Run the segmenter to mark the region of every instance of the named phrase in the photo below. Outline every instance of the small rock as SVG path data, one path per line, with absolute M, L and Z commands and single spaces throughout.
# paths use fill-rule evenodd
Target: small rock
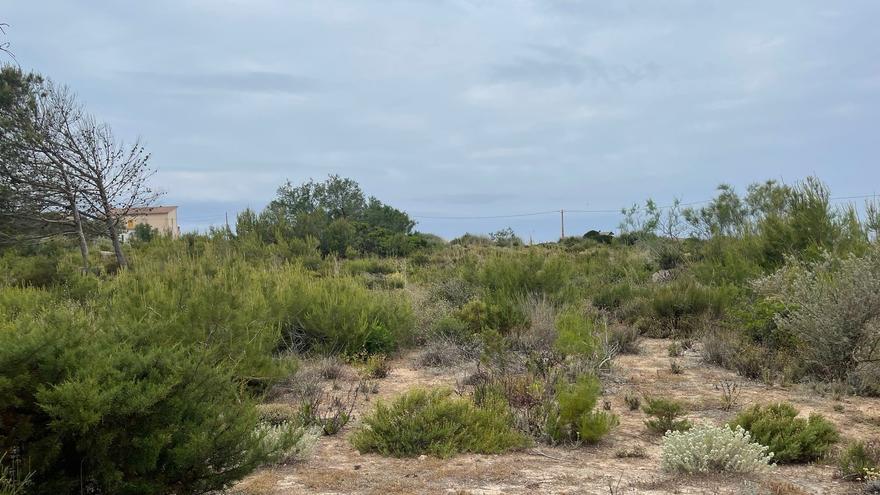
M 427 456 L 423 454 L 418 457 L 418 461 L 419 460 L 421 461 L 426 459 L 427 457 Z
M 359 470 L 361 469 L 361 465 L 357 464 L 355 465 L 354 466 L 354 470 Z

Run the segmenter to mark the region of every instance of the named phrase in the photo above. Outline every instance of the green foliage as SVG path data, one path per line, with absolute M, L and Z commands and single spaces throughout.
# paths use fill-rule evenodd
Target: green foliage
M 523 241 L 515 233 L 512 228 L 508 227 L 490 234 L 489 237 L 492 242 L 497 246 L 504 247 L 514 247 L 523 245 Z
M 492 244 L 492 240 L 488 236 L 476 234 L 465 233 L 461 236 L 450 241 L 450 245 L 473 246 L 486 246 Z
M 731 324 L 741 331 L 750 341 L 767 347 L 772 350 L 794 350 L 797 343 L 795 336 L 790 332 L 780 328 L 777 324 L 777 318 L 784 318 L 788 311 L 785 305 L 780 301 L 767 298 L 761 298 L 755 301 L 745 301 L 730 311 Z
M 431 331 L 432 336 L 440 338 L 447 338 L 456 341 L 462 341 L 467 339 L 472 334 L 468 323 L 454 316 L 444 316 L 434 322 Z
M 477 275 L 479 284 L 490 292 L 509 297 L 521 296 L 529 294 L 542 294 L 563 299 L 567 296 L 563 292 L 566 288 L 566 282 L 571 276 L 573 268 L 571 264 L 564 256 L 529 251 L 524 254 L 510 255 L 494 255 L 488 258 Z
M 808 419 L 798 418 L 798 410 L 788 403 L 775 403 L 764 406 L 756 405 L 740 413 L 732 423 L 731 427 L 740 426 L 751 433 L 753 441 L 768 446 L 776 461 L 782 463 L 791 463 L 808 462 L 818 459 L 827 453 L 832 445 L 838 440 L 839 435 L 834 425 L 818 414 L 811 414 Z
M 555 443 L 574 442 L 596 443 L 609 433 L 619 422 L 616 415 L 603 411 L 594 410 L 601 393 L 601 385 L 596 377 L 589 375 L 585 375 L 578 378 L 576 382 L 558 386 L 555 397 L 556 406 L 548 415 L 546 430 L 551 441 Z
M 634 294 L 632 287 L 629 283 L 624 282 L 620 283 L 602 286 L 598 292 L 594 294 L 592 300 L 594 305 L 599 308 L 609 310 L 614 310 L 620 307 L 624 303 L 633 298 Z
M 658 322 L 658 328 L 653 332 L 655 336 L 666 337 L 674 334 L 686 335 L 692 332 L 696 323 L 700 317 L 707 316 L 716 317 L 722 315 L 725 308 L 731 303 L 734 298 L 726 288 L 711 288 L 686 281 L 676 282 L 656 288 L 651 294 L 651 316 Z
M 856 441 L 849 444 L 840 454 L 837 462 L 839 474 L 843 479 L 850 481 L 857 481 L 866 480 L 870 473 L 880 471 L 880 444 L 876 441 L 870 442 L 860 441 Z
M 135 226 L 133 233 L 133 237 L 136 241 L 143 242 L 150 242 L 155 238 L 159 236 L 159 231 L 147 224 L 140 223 Z
M 526 318 L 516 301 L 494 294 L 490 294 L 481 299 L 470 300 L 457 311 L 454 316 L 459 320 L 464 322 L 471 333 L 478 333 L 488 330 L 493 330 L 505 332 L 515 327 L 527 324 Z
M 265 242 L 274 243 L 285 242 L 290 239 L 305 239 L 311 237 L 317 239 L 322 254 L 347 257 L 354 253 L 363 253 L 383 256 L 406 255 L 428 246 L 428 240 L 425 236 L 411 233 L 415 223 L 406 213 L 385 204 L 373 197 L 367 198 L 357 183 L 350 179 L 331 174 L 324 182 L 310 180 L 298 186 L 288 182 L 279 188 L 277 197 L 258 215 L 249 209 L 241 213 L 236 221 L 236 233 L 241 238 L 253 237 Z
M 555 344 L 556 349 L 564 355 L 590 356 L 598 349 L 598 340 L 595 334 L 595 323 L 578 312 L 573 310 L 568 310 L 559 314 L 556 319 L 557 338 Z
M 0 435 L 0 451 L 18 446 L 34 471 L 35 493 L 70 493 L 83 484 L 106 493 L 209 492 L 241 477 L 273 457 L 256 431 L 257 415 L 240 382 L 234 379 L 228 362 L 218 359 L 203 347 L 186 344 L 167 345 L 136 328 L 110 324 L 90 312 L 58 304 L 49 311 L 22 314 L 0 327 L 0 417 L 4 417 Z
M 645 405 L 642 406 L 643 412 L 652 418 L 645 421 L 646 426 L 653 433 L 662 435 L 668 431 L 686 431 L 692 427 L 691 422 L 685 419 L 678 419 L 684 411 L 683 404 L 672 399 L 645 397 Z
M 478 407 L 466 398 L 455 398 L 449 390 L 435 389 L 431 390 L 415 389 L 400 396 L 388 405 L 380 401 L 373 413 L 364 418 L 363 426 L 352 436 L 352 443 L 360 453 L 372 452 L 395 457 L 412 457 L 424 454 L 445 458 L 461 453 L 476 453 L 491 454 L 500 453 L 527 445 L 527 439 L 512 429 L 512 419 L 505 404 L 498 400 L 486 400 Z
M 378 379 L 387 377 L 391 370 L 391 366 L 386 356 L 382 354 L 368 355 L 362 366 L 363 375 L 368 378 Z
M 282 279 L 278 303 L 286 339 L 301 342 L 312 349 L 326 353 L 336 352 L 349 355 L 365 352 L 369 354 L 390 352 L 409 339 L 413 323 L 412 311 L 407 301 L 383 292 L 370 291 L 345 278 L 332 278 L 312 279 L 291 277 Z

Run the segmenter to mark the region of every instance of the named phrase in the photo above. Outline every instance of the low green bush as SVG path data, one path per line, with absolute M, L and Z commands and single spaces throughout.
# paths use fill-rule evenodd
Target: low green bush
M 619 308 L 625 303 L 634 297 L 634 292 L 630 284 L 626 283 L 618 283 L 620 284 L 606 285 L 601 288 L 593 295 L 592 300 L 593 304 L 600 309 L 615 310 Z
M 139 327 L 126 327 L 107 323 L 90 311 L 59 305 L 0 323 L 0 452 L 16 448 L 34 472 L 34 494 L 72 493 L 84 486 L 92 493 L 150 494 L 155 493 L 207 493 L 221 488 L 271 460 L 288 445 L 266 443 L 257 429 L 258 415 L 241 382 L 233 376 L 233 367 L 201 346 L 185 344 L 167 345 Z
M 526 317 L 516 300 L 489 293 L 481 299 L 473 299 L 466 303 L 453 316 L 466 323 L 471 333 L 478 333 L 488 330 L 493 330 L 505 333 L 516 327 L 521 327 L 528 324 Z
M 479 284 L 489 292 L 500 293 L 505 297 L 513 297 L 531 294 L 543 294 L 556 298 L 563 299 L 567 296 L 564 292 L 570 279 L 574 268 L 570 258 L 560 255 L 536 252 L 530 250 L 520 254 L 507 253 L 491 256 L 485 261 L 481 269 L 476 275 Z
M 557 350 L 564 355 L 590 356 L 596 351 L 599 344 L 594 321 L 577 311 L 569 309 L 561 313 L 557 316 L 555 324 L 557 332 L 555 346 Z
M 339 353 L 352 356 L 361 353 L 389 353 L 410 339 L 414 320 L 411 307 L 406 299 L 381 291 L 370 291 L 345 278 L 307 279 L 294 272 L 289 277 L 281 279 L 276 293 L 277 316 L 283 323 L 284 334 L 287 339 L 301 342 L 311 349 L 323 353 Z
M 558 386 L 555 397 L 556 407 L 549 413 L 546 430 L 551 441 L 555 443 L 574 442 L 596 443 L 609 433 L 611 429 L 618 425 L 619 421 L 616 415 L 608 412 L 594 410 L 601 393 L 601 386 L 598 379 L 590 375 L 581 376 L 575 383 L 566 384 Z
M 376 275 L 386 275 L 394 273 L 398 271 L 396 264 L 392 260 L 376 258 L 362 258 L 358 259 L 345 260 L 344 265 L 345 270 L 350 274 L 355 275 L 366 273 Z
M 756 405 L 740 413 L 730 425 L 732 427 L 741 427 L 750 432 L 754 441 L 767 446 L 774 455 L 774 460 L 780 463 L 797 463 L 814 461 L 826 454 L 839 437 L 836 427 L 822 416 L 818 414 L 811 414 L 808 419 L 798 417 L 798 410 L 788 403 L 775 403 L 764 406 Z
M 651 432 L 662 435 L 668 431 L 685 431 L 691 428 L 691 422 L 685 419 L 678 419 L 684 411 L 684 405 L 677 401 L 670 399 L 645 397 L 645 403 L 642 407 L 643 412 L 652 418 L 645 421 L 646 425 Z
M 435 321 L 431 328 L 431 336 L 457 341 L 467 340 L 473 334 L 468 323 L 454 316 L 443 316 Z
M 389 404 L 380 402 L 372 413 L 364 418 L 362 426 L 353 434 L 352 443 L 360 453 L 378 453 L 382 455 L 396 457 L 412 457 L 424 454 L 445 458 L 461 453 L 478 453 L 489 454 L 500 453 L 527 445 L 527 439 L 512 428 L 512 419 L 505 403 L 499 400 L 485 401 L 479 408 L 468 399 L 454 397 L 448 389 L 414 389 L 400 396 Z
M 731 297 L 726 291 L 718 288 L 709 288 L 697 284 L 685 282 L 674 282 L 654 289 L 651 298 L 651 316 L 660 324 L 652 336 L 659 337 L 668 337 L 674 334 L 679 335 L 688 335 L 694 330 L 694 326 L 698 321 L 699 317 L 706 315 L 716 317 L 722 314 L 724 307 L 730 303 Z

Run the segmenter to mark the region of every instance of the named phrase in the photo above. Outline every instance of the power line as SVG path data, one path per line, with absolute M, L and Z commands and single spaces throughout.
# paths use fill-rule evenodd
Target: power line
M 478 216 L 441 216 L 419 215 L 409 215 L 414 218 L 431 219 L 492 219 L 507 218 L 522 217 L 535 216 L 549 214 L 555 214 L 559 213 L 559 210 L 549 210 L 547 211 L 517 214 L 500 215 Z
M 497 219 L 527 217 L 554 214 L 559 214 L 561 209 L 534 212 L 503 215 L 455 216 L 409 215 L 413 218 L 425 219 L 460 220 L 485 219 Z M 598 214 L 621 213 L 623 209 L 574 209 L 564 208 L 565 213 L 581 213 Z M 659 210 L 667 209 L 675 207 L 685 207 L 708 203 L 714 200 L 712 199 L 660 206 L 656 207 Z M 860 195 L 836 197 L 829 198 L 829 201 L 840 201 L 845 200 L 875 198 L 876 194 L 868 194 L 866 195 Z

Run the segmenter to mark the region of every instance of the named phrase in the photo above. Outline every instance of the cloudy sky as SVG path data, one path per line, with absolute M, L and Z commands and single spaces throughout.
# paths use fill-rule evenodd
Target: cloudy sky
M 880 1 L 734 1 L 688 0 L 648 1 L 383 0 L 379 1 L 187 0 L 137 2 L 46 0 L 0 0 L 0 18 L 19 64 L 70 86 L 99 118 L 109 121 L 122 136 L 143 138 L 154 157 L 157 184 L 167 192 L 163 203 L 180 205 L 180 222 L 185 229 L 204 228 L 247 206 L 262 208 L 285 179 L 297 182 L 336 173 L 357 179 L 367 192 L 418 217 L 420 229 L 450 237 L 466 231 L 486 232 L 510 225 L 526 238 L 549 239 L 558 236 L 558 214 L 482 219 L 428 218 L 495 216 L 564 209 L 613 210 L 652 195 L 662 205 L 679 196 L 684 202 L 708 199 L 717 183 L 729 182 L 741 189 L 751 182 L 774 177 L 790 183 L 814 173 L 830 184 L 834 197 L 880 193 L 880 28 Z M 616 226 L 620 215 L 605 213 L 566 214 L 568 233 Z

